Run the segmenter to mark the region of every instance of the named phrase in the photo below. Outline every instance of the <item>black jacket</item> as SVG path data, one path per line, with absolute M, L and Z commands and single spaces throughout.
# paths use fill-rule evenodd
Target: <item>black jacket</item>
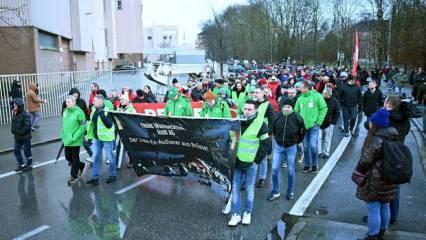
M 79 91 L 77 88 L 73 88 L 69 91 L 69 95 L 74 95 L 72 94 L 77 93 L 79 97 L 78 98 L 76 101 L 76 106 L 78 106 L 84 113 L 86 117 L 86 120 L 90 120 L 90 117 L 88 108 L 85 100 L 80 97 L 81 96 Z M 64 101 L 62 105 L 62 114 L 66 107 L 66 101 Z
M 354 84 L 352 85 L 346 83 L 342 85 L 340 93 L 340 98 L 341 106 L 344 107 L 355 107 L 362 102 L 362 93 L 360 87 Z
M 155 95 L 151 92 L 147 93 L 149 94 L 145 94 L 145 98 L 147 98 L 147 101 L 150 103 L 157 103 L 157 99 Z
M 11 91 L 10 89 L 9 95 L 11 99 L 19 98 L 23 98 L 22 91 L 22 89 L 19 83 L 15 80 L 12 84 Z
M 289 115 L 285 115 L 281 113 L 277 115 L 272 127 L 273 135 L 276 142 L 280 145 L 285 147 L 289 147 L 302 141 L 304 137 L 305 131 L 304 123 L 302 117 L 296 112 L 294 112 Z
M 201 101 L 204 99 L 202 98 L 204 93 L 205 93 L 205 90 L 204 89 L 198 90 L 197 88 L 193 88 L 191 92 L 191 96 L 193 101 L 198 102 L 196 101 Z
M 369 117 L 380 108 L 383 106 L 383 96 L 382 92 L 378 89 L 377 88 L 373 94 L 370 90 L 368 90 L 366 91 L 363 96 L 362 101 L 363 110 L 366 116 Z
M 339 101 L 333 96 L 330 97 L 332 98 L 324 98 L 325 101 L 327 105 L 327 113 L 321 126 L 320 127 L 321 129 L 325 129 L 331 125 L 333 125 L 337 124 L 338 120 L 339 120 L 340 114 L 341 109 Z
M 260 141 L 259 146 L 254 162 L 258 164 L 264 159 L 267 154 L 267 153 L 271 151 L 271 140 L 268 136 L 268 138 Z M 256 118 L 252 118 L 252 119 L 245 121 L 241 121 L 241 135 L 243 134 L 254 120 Z M 236 168 L 242 169 L 250 167 L 253 163 L 248 163 L 240 161 L 237 156 L 236 163 Z M 264 122 L 258 134 L 259 139 L 263 134 L 268 134 L 268 128 Z
M 397 109 L 399 110 L 393 110 L 389 111 L 390 113 L 389 119 L 390 127 L 394 127 L 398 132 L 399 136 L 398 138 L 400 142 L 404 143 L 405 139 L 405 138 L 408 134 L 410 129 L 410 124 L 409 117 L 410 115 L 409 110 L 401 110 Z
M 23 100 L 21 99 L 14 99 L 13 102 L 15 102 L 18 106 L 18 111 L 13 113 L 11 128 L 11 131 L 14 136 L 15 141 L 22 141 L 31 139 L 31 118 L 29 114 L 24 108 Z

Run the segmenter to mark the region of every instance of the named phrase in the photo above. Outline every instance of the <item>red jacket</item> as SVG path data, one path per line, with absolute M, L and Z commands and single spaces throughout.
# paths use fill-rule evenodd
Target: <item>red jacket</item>
M 268 96 L 268 99 L 271 104 L 276 112 L 280 112 L 276 94 L 277 93 L 277 89 L 280 85 L 280 82 L 278 81 L 274 81 L 276 82 L 269 82 L 268 84 L 268 88 L 271 90 L 272 96 Z

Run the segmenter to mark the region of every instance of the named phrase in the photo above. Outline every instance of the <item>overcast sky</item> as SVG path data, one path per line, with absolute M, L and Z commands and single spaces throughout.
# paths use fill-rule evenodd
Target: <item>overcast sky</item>
M 193 43 L 195 40 L 197 35 L 201 30 L 200 26 L 202 21 L 209 19 L 213 17 L 213 10 L 217 12 L 221 12 L 228 6 L 238 4 L 246 3 L 246 0 L 143 0 L 143 22 L 144 26 L 152 26 L 153 23 L 159 25 L 178 25 L 179 31 L 179 39 L 181 44 L 185 36 L 186 41 Z

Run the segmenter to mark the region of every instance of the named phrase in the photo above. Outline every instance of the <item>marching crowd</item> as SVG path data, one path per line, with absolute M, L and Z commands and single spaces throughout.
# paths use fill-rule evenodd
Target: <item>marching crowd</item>
M 288 200 L 293 200 L 296 177 L 296 164 L 303 164 L 302 172 L 313 175 L 319 171 L 320 161 L 326 161 L 330 156 L 331 142 L 335 127 L 341 118 L 339 127 L 345 137 L 358 136 L 357 124 L 363 112 L 367 119 L 364 125 L 369 131 L 355 172 L 362 176 L 368 175 L 369 179 L 365 185 L 359 184 L 356 196 L 367 203 L 369 229 L 367 239 L 383 239 L 389 222 L 396 222 L 398 217 L 399 193 L 399 186 L 383 180 L 382 173 L 378 169 L 383 158 L 383 139 L 396 139 L 403 144 L 410 127 L 409 114 L 403 106 L 400 96 L 392 95 L 385 97 L 378 86 L 383 83 L 380 74 L 375 70 L 369 73 L 361 69 L 356 76 L 343 67 L 334 68 L 323 66 L 315 67 L 284 64 L 268 65 L 267 70 L 233 75 L 214 80 L 206 78 L 190 78 L 184 86 L 175 78 L 164 99 L 166 116 L 193 116 L 192 102 L 203 101 L 200 117 L 209 118 L 230 118 L 233 110 L 241 120 L 241 134 L 238 144 L 237 156 L 232 183 L 232 217 L 227 225 L 250 224 L 254 206 L 255 188 L 263 188 L 268 177 L 268 161 L 271 161 L 270 173 L 270 193 L 266 198 L 272 202 L 281 196 L 280 168 L 286 168 L 288 173 L 286 196 Z M 136 112 L 133 103 L 157 103 L 157 98 L 148 86 L 134 92 L 125 86 L 120 93 L 114 90 L 108 93 L 92 82 L 90 96 L 87 103 L 81 97 L 78 89 L 72 88 L 63 105 L 63 128 L 61 136 L 65 151 L 65 157 L 71 167 L 69 185 L 77 182 L 85 167 L 79 156 L 80 145 L 85 148 L 93 165 L 91 178 L 86 184 L 98 185 L 100 161 L 104 149 L 109 167 L 109 176 L 105 183 L 113 183 L 116 179 L 116 158 L 114 154 L 116 135 L 112 119 L 108 111 Z M 47 102 L 38 98 L 36 85 L 32 83 L 25 97 L 29 113 L 25 110 L 23 96 L 13 96 L 13 115 L 12 132 L 15 138 L 15 155 L 19 165 L 16 171 L 26 171 L 31 169 L 31 131 L 37 131 L 37 122 L 40 117 L 40 104 Z M 422 69 L 418 69 L 410 77 L 416 99 L 423 104 L 426 99 L 426 86 L 425 75 Z M 384 81 L 393 88 L 401 87 L 397 84 L 403 81 L 393 67 L 382 71 Z M 246 192 L 245 208 L 241 209 L 241 190 Z M 27 162 L 24 163 L 20 152 L 23 145 Z M 361 90 L 364 85 L 368 86 L 366 90 Z M 398 88 L 395 92 L 402 92 Z

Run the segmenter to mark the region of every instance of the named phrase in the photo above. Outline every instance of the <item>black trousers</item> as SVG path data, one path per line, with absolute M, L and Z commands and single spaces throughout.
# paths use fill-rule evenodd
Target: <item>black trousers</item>
M 84 163 L 80 162 L 79 154 L 80 150 L 80 146 L 74 147 L 69 146 L 65 146 L 64 148 L 66 160 L 70 162 L 71 164 L 71 177 L 76 178 L 78 177 L 78 174 L 79 170 L 83 170 L 85 165 Z

